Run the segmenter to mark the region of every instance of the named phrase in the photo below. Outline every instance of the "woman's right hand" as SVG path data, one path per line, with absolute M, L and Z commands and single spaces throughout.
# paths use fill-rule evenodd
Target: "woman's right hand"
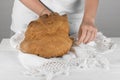
M 43 14 L 48 14 L 48 16 L 51 12 L 52 13 L 49 9 L 45 8 L 47 7 L 45 6 L 38 0 L 20 0 L 23 4 L 33 11 L 40 16 L 45 15 Z
M 46 8 L 41 12 L 40 16 L 44 15 L 45 14 L 50 15 L 52 12 Z

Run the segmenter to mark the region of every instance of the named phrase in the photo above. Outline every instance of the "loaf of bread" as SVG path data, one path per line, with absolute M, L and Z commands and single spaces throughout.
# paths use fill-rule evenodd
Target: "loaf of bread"
M 23 41 L 21 42 L 20 46 L 20 50 L 25 53 L 35 54 L 36 55 L 46 58 L 58 57 L 62 56 L 67 53 L 70 49 L 72 45 L 73 41 L 70 37 L 69 34 L 69 25 L 67 15 L 64 15 L 62 16 L 57 13 L 52 13 L 49 15 L 44 15 L 38 18 L 37 20 L 33 21 L 29 24 L 27 29 L 25 33 L 25 37 Z

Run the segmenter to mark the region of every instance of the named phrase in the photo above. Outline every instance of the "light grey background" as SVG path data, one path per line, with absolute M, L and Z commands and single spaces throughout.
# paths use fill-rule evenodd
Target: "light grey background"
M 106 36 L 111 37 L 120 37 L 120 9 L 119 11 L 120 5 L 120 0 L 98 0 L 100 1 L 98 11 L 96 20 L 96 24 L 98 28 L 98 30 L 103 32 Z M 11 16 L 12 8 L 14 0 L 0 0 L 0 40 L 2 40 L 4 38 L 9 38 L 11 33 L 10 28 L 11 20 Z

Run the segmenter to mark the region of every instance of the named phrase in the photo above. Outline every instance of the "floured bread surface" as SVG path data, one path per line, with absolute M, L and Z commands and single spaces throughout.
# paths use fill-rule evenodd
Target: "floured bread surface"
M 28 26 L 28 28 L 25 33 L 25 39 L 21 42 L 20 46 L 20 50 L 25 53 L 35 54 L 40 56 L 43 57 L 48 58 L 62 56 L 67 53 L 70 49 L 72 45 L 73 41 L 69 36 L 69 25 L 68 20 L 66 15 L 60 16 L 60 15 L 56 13 L 53 13 L 48 16 L 49 15 L 44 15 L 40 17 L 40 18 L 36 20 L 31 22 Z

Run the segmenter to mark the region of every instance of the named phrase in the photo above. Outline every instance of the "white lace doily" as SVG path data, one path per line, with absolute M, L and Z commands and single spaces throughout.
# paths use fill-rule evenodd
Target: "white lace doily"
M 77 39 L 77 34 L 74 34 L 70 36 L 74 38 L 74 44 L 71 49 L 68 53 L 61 57 L 57 58 L 52 58 L 48 59 L 41 57 L 35 55 L 29 54 L 24 53 L 19 50 L 19 46 L 20 42 L 24 39 L 24 33 L 18 33 L 11 37 L 10 42 L 13 47 L 17 49 L 18 49 L 19 54 L 18 57 L 21 63 L 26 69 L 28 74 L 32 76 L 40 76 L 45 75 L 47 79 L 47 80 L 51 80 L 53 76 L 59 75 L 64 73 L 64 74 L 68 75 L 69 73 L 69 72 L 81 70 L 96 69 L 109 69 L 109 62 L 105 56 L 104 58 L 104 54 L 107 53 L 109 53 L 113 51 L 116 45 L 114 43 L 111 39 L 106 37 L 100 32 L 98 32 L 95 40 L 87 44 L 83 44 L 77 45 L 75 43 Z

